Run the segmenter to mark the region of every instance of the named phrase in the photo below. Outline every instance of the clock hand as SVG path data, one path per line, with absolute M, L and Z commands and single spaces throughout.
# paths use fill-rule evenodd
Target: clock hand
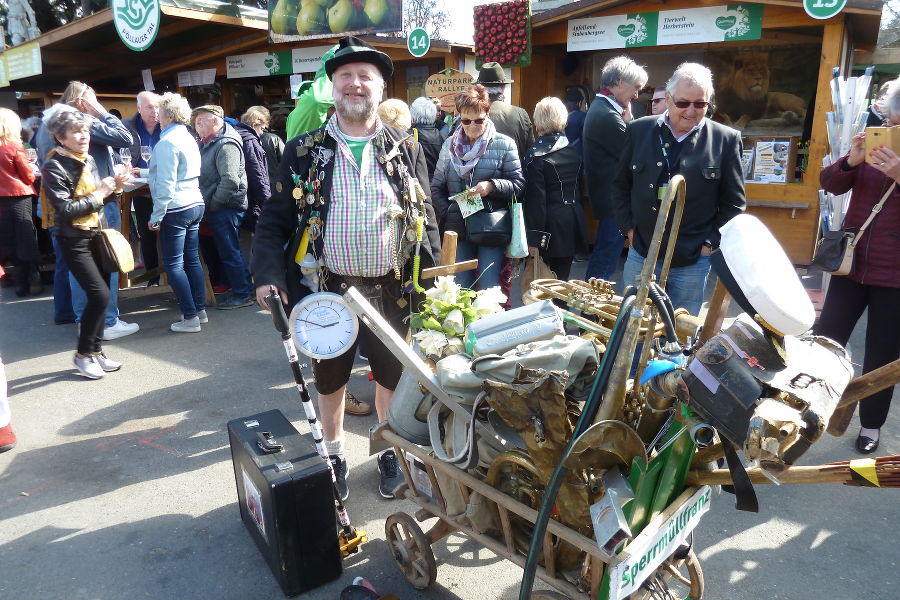
M 297 319 L 299 320 L 306 323 L 322 328 L 326 328 L 334 326 L 338 324 L 340 322 L 334 322 L 324 325 L 317 323 L 304 319 Z

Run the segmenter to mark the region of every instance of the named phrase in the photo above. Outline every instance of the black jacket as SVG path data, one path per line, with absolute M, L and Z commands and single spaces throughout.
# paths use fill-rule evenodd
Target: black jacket
M 720 239 L 719 228 L 732 218 L 745 210 L 746 202 L 741 162 L 742 146 L 740 132 L 707 119 L 703 127 L 693 132 L 683 141 L 677 165 L 673 165 L 673 174 L 680 173 L 686 180 L 686 202 L 672 263 L 673 268 L 696 264 L 706 239 L 717 247 Z M 660 141 L 663 133 L 657 116 L 649 116 L 631 122 L 627 129 L 619 168 L 611 189 L 616 219 L 622 233 L 634 228 L 633 247 L 642 256 L 646 256 L 656 223 L 659 205 L 658 184 L 667 168 Z
M 568 257 L 587 252 L 584 214 L 580 201 L 580 184 L 582 168 L 581 149 L 570 144 L 564 135 L 558 133 L 539 137 L 526 155 L 525 177 L 526 185 L 523 206 L 526 228 L 550 233 L 549 247 L 544 253 L 551 257 Z
M 313 153 L 304 148 L 307 139 L 323 135 L 325 127 L 295 137 L 286 143 L 277 181 L 271 198 L 264 206 L 256 228 L 252 250 L 251 267 L 256 285 L 274 285 L 286 292 L 291 306 L 311 292 L 300 283 L 301 275 L 294 259 L 303 231 L 307 224 L 311 207 L 296 201 L 292 196 L 295 185 L 291 174 L 309 174 Z M 419 181 L 428 196 L 425 201 L 426 235 L 421 248 L 421 268 L 437 265 L 440 260 L 440 242 L 435 215 L 428 195 L 427 170 L 421 147 L 410 138 L 400 145 L 401 160 Z M 334 160 L 330 160 L 324 168 L 325 177 L 321 185 L 322 197 L 328 199 L 331 190 Z M 397 141 L 409 135 L 397 128 L 385 126 L 385 134 Z M 319 211 L 327 229 L 328 223 L 328 202 Z M 383 164 L 381 165 L 395 189 L 394 180 Z M 326 134 L 323 143 L 327 148 L 330 137 Z M 410 259 L 405 270 L 408 277 Z M 325 232 L 317 240 L 321 244 Z
M 57 237 L 92 237 L 99 229 L 90 230 L 74 227 L 71 220 L 101 211 L 105 200 L 98 191 L 86 196 L 75 197 L 75 189 L 84 168 L 91 169 L 96 185 L 100 180 L 94 160 L 89 155 L 85 164 L 71 157 L 55 154 L 45 162 L 41 170 L 43 191 L 49 203 L 55 211 L 54 222 Z
M 620 114 L 614 109 L 608 100 L 598 97 L 591 104 L 585 117 L 582 140 L 587 187 L 593 217 L 598 220 L 614 215 L 610 187 L 617 170 L 624 143 L 626 125 Z
M 248 206 L 242 223 L 242 227 L 252 232 L 255 228 L 256 222 L 261 212 L 262 207 L 271 195 L 266 154 L 260 142 L 259 136 L 253 128 L 239 121 L 234 127 L 242 139 L 242 146 L 245 162 L 245 168 L 247 179 L 247 198 Z
M 417 133 L 417 140 L 422 148 L 424 154 L 429 177 L 429 184 L 433 177 L 436 166 L 444 139 L 437 127 L 433 125 L 424 124 L 414 124 L 414 128 Z

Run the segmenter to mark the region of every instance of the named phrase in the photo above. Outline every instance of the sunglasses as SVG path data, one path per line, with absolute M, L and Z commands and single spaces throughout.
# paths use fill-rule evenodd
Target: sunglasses
M 651 100 L 652 104 L 657 104 L 666 100 L 665 99 L 664 97 L 662 98 L 656 98 Z
M 688 108 L 691 105 L 698 109 L 704 109 L 711 104 L 707 101 L 672 101 L 677 108 L 684 109 Z
M 480 125 L 484 123 L 486 119 L 487 118 L 469 119 L 465 118 L 461 118 L 460 121 L 462 124 L 467 126 L 472 124 L 473 123 Z

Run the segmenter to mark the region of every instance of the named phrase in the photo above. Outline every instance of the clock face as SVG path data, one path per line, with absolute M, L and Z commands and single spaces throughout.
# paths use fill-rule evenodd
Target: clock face
M 348 351 L 357 338 L 359 325 L 357 318 L 338 294 L 322 292 L 309 295 L 294 307 L 290 315 L 291 331 L 294 343 L 298 351 L 310 357 L 321 360 L 338 357 Z

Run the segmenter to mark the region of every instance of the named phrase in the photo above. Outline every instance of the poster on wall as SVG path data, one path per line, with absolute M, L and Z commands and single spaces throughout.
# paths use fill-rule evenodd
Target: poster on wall
M 269 2 L 269 36 L 270 42 L 276 43 L 380 32 L 398 32 L 402 30 L 402 0 L 298 0 L 278 0 Z
M 809 108 L 812 104 L 816 88 L 820 47 L 814 44 L 786 46 L 758 47 L 751 49 L 717 48 L 705 52 L 705 63 L 713 71 L 715 86 L 715 111 L 713 119 L 736 129 L 747 135 L 803 136 Z

